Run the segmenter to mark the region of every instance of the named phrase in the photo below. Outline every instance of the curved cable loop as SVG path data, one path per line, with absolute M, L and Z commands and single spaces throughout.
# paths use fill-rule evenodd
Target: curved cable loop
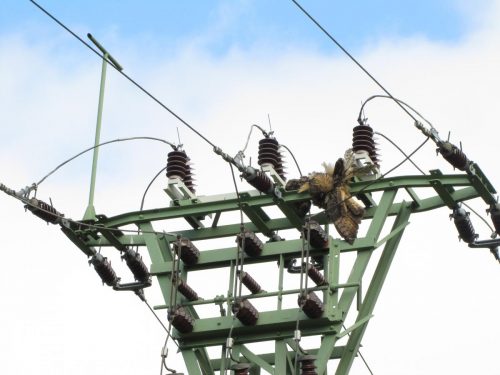
M 377 98 L 381 98 L 390 99 L 401 105 L 405 106 L 412 111 L 431 127 L 433 129 L 435 129 L 432 123 L 428 120 L 419 112 L 411 106 L 405 102 L 397 98 L 392 97 L 387 95 L 378 94 L 374 94 L 376 95 L 373 95 L 368 98 L 363 102 L 358 115 L 358 123 L 362 124 L 362 120 L 364 108 L 366 104 L 372 100 Z
M 177 146 L 165 140 L 158 138 L 154 137 L 142 136 L 136 137 L 120 138 L 100 143 L 100 144 L 88 148 L 82 151 L 61 163 L 36 183 L 35 186 L 38 186 L 46 180 L 50 176 L 62 167 L 80 156 L 96 148 L 109 144 L 118 142 L 122 142 L 136 140 L 147 140 L 158 141 L 166 144 L 176 149 Z

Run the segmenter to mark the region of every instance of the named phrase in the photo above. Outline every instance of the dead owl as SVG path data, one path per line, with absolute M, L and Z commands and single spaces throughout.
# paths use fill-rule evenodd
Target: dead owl
M 356 198 L 351 197 L 348 184 L 355 175 L 363 172 L 353 163 L 352 151 L 348 150 L 344 158 L 339 158 L 333 167 L 329 164 L 323 163 L 326 172 L 313 172 L 309 176 L 301 178 L 297 180 L 290 180 L 285 190 L 297 190 L 301 192 L 309 191 L 311 195 L 311 199 L 313 204 L 325 210 L 325 214 L 334 225 L 339 234 L 348 242 L 352 244 L 354 240 L 357 236 L 358 228 L 364 213 L 364 207 L 358 202 Z

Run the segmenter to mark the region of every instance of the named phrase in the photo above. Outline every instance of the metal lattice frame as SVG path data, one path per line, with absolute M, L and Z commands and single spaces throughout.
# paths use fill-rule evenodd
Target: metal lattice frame
M 279 264 L 279 280 L 276 290 L 245 296 L 249 298 L 276 297 L 276 310 L 261 312 L 255 327 L 247 327 L 231 317 L 232 287 L 225 295 L 191 302 L 178 295 L 176 303 L 185 307 L 195 320 L 194 330 L 188 334 L 174 333 L 190 375 L 211 374 L 229 368 L 233 362 L 208 356 L 206 347 L 224 346 L 231 326 L 234 340 L 233 358 L 252 364 L 250 373 L 294 374 L 297 345 L 293 338 L 298 315 L 302 336 L 321 336 L 320 348 L 307 348 L 308 354 L 316 355 L 317 374 L 325 374 L 328 362 L 334 359 L 339 360 L 336 375 L 348 375 L 394 256 L 411 214 L 427 211 L 446 206 L 454 208 L 458 202 L 480 197 L 489 205 L 494 204 L 495 189 L 474 163 L 467 174 L 443 175 L 438 169 L 425 176 L 405 176 L 365 182 L 356 182 L 351 185 L 351 193 L 361 199 L 367 207 L 364 218 L 368 228 L 364 237 L 356 239 L 352 245 L 329 235 L 328 248 L 311 248 L 310 256 L 323 257 L 326 285 L 309 289 L 321 293 L 325 311 L 320 318 L 310 319 L 298 308 L 284 309 L 281 302 L 283 295 L 298 294 L 299 290 L 288 290 L 283 287 L 284 260 L 301 256 L 302 242 L 297 231 L 297 239 L 265 243 L 261 256 L 245 258 L 245 265 L 272 262 Z M 260 194 L 255 191 L 240 193 L 240 199 L 234 194 L 173 201 L 170 207 L 127 213 L 110 218 L 99 216 L 96 225 L 102 226 L 101 230 L 75 228 L 69 225 L 62 228 L 65 234 L 87 255 L 92 247 L 109 246 L 121 249 L 125 246 L 146 246 L 152 262 L 150 271 L 158 280 L 165 302 L 155 309 L 167 309 L 170 298 L 173 263 L 171 245 L 177 239 L 174 235 L 153 233 L 153 222 L 160 220 L 167 220 L 183 218 L 192 226 L 175 233 L 192 241 L 237 236 L 240 231 L 240 223 L 218 225 L 221 214 L 242 209 L 250 221 L 244 224 L 246 229 L 269 236 L 275 231 L 295 228 L 301 230 L 305 220 L 296 213 L 294 203 L 310 199 L 309 195 L 284 191 L 281 197 Z M 182 279 L 187 280 L 190 272 L 211 269 L 228 268 L 233 271 L 236 263 L 236 247 L 202 250 L 197 263 L 190 266 L 180 265 Z M 225 316 L 206 318 L 198 316 L 197 306 L 203 304 L 224 304 L 229 314 Z M 373 254 L 380 247 L 382 251 L 375 272 L 363 297 L 361 291 L 362 278 Z M 341 255 L 347 252 L 356 252 L 356 259 L 346 281 L 338 280 Z M 275 351 L 271 353 L 253 353 L 246 344 L 261 341 L 275 341 Z M 356 321 L 351 327 L 343 328 L 346 317 L 356 298 L 358 307 Z M 142 232 L 136 235 L 116 234 L 115 229 L 131 224 L 137 225 Z M 284 215 L 276 218 L 269 217 L 262 208 L 276 205 Z M 198 218 L 214 214 L 211 226 L 206 228 L 199 225 Z M 385 237 L 379 238 L 389 217 L 396 218 Z M 432 197 L 421 199 L 418 193 L 421 188 L 433 189 Z M 325 217 L 322 213 L 314 216 L 315 220 L 327 226 Z M 338 340 L 349 334 L 346 345 L 337 345 Z M 396 200 L 399 191 L 405 191 L 406 200 Z

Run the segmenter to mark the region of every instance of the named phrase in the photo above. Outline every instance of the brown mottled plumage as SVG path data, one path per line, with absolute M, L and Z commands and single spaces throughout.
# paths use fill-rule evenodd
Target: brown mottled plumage
M 358 228 L 364 213 L 364 207 L 354 198 L 350 196 L 349 183 L 356 171 L 353 165 L 350 150 L 345 154 L 345 159 L 339 158 L 333 168 L 330 164 L 323 164 L 325 171 L 324 173 L 314 172 L 307 177 L 303 177 L 299 180 L 289 180 L 296 183 L 291 183 L 290 187 L 300 186 L 297 191 L 301 192 L 310 191 L 313 204 L 323 209 L 330 222 L 332 222 L 338 232 L 347 242 L 352 243 L 357 236 Z M 294 188 L 289 188 L 287 183 L 287 190 L 291 190 Z

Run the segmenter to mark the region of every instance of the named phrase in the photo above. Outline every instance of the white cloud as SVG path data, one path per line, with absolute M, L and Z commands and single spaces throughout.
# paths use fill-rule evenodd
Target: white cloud
M 304 171 L 318 170 L 322 161 L 335 161 L 349 145 L 360 101 L 379 90 L 352 64 L 342 56 L 328 56 L 289 48 L 285 51 L 233 50 L 227 56 L 213 57 L 191 46 L 171 59 L 144 61 L 149 70 L 141 70 L 141 56 L 123 54 L 119 59 L 136 78 L 217 145 L 232 154 L 244 146 L 250 123 L 266 125 L 269 112 L 277 138 L 293 150 Z M 18 203 L 5 196 L 0 201 L 4 233 L 2 287 L 3 332 L 0 348 L 4 354 L 3 373 L 39 372 L 58 374 L 100 373 L 123 374 L 157 371 L 163 336 L 159 326 L 135 297 L 101 288 L 94 272 L 85 266 L 85 257 L 58 231 L 24 212 Z M 363 353 L 376 373 L 392 374 L 455 373 L 493 373 L 497 367 L 495 352 L 499 337 L 495 322 L 500 306 L 495 296 L 499 268 L 487 250 L 471 250 L 459 241 L 445 209 L 412 217 L 364 340 Z M 42 44 L 33 45 L 20 36 L 0 39 L 0 157 L 2 168 L 0 181 L 17 188 L 36 180 L 62 160 L 93 142 L 100 64 L 83 53 L 83 61 L 46 50 Z M 496 186 L 500 181 L 495 152 L 497 148 L 496 107 L 499 83 L 497 43 L 500 31 L 492 22 L 486 22 L 459 44 L 439 44 L 426 40 L 389 40 L 366 48 L 359 58 L 393 94 L 409 102 L 429 118 L 444 136 L 451 130 L 453 142 L 461 141 L 470 159 L 477 161 Z M 102 139 L 139 135 L 155 135 L 175 142 L 177 126 L 185 146 L 196 166 L 200 195 L 233 191 L 229 170 L 210 147 L 113 72 L 109 72 Z M 139 142 L 102 148 L 95 208 L 107 214 L 137 209 L 146 183 L 165 163 L 167 149 Z M 90 156 L 64 168 L 40 187 L 40 198 L 52 197 L 60 210 L 77 219 L 85 210 L 90 162 Z M 373 128 L 390 136 L 408 152 L 423 139 L 409 120 L 392 102 L 381 100 L 370 103 L 366 111 Z M 454 173 L 429 145 L 414 159 L 427 170 L 435 168 Z M 148 207 L 167 205 L 163 180 L 155 184 L 147 202 Z M 383 167 L 385 171 L 402 157 L 381 139 Z M 352 373 L 367 373 L 358 359 Z M 485 237 L 490 233 L 474 218 L 478 231 Z M 255 164 L 256 135 L 249 146 Z M 161 304 L 157 289 L 151 298 L 151 304 Z M 404 166 L 398 173 L 415 173 L 411 166 Z M 297 174 L 290 161 L 290 174 Z M 484 214 L 485 204 L 477 205 Z

